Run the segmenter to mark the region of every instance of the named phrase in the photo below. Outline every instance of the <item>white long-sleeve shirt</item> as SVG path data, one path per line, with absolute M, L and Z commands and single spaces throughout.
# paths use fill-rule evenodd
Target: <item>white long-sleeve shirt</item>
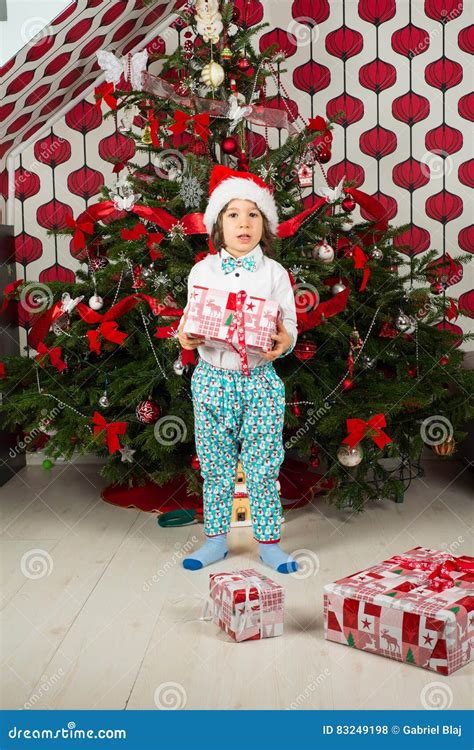
M 278 262 L 263 253 L 261 246 L 257 244 L 253 250 L 242 257 L 254 257 L 257 266 L 253 272 L 240 266 L 226 275 L 221 267 L 221 258 L 234 257 L 223 248 L 218 254 L 208 256 L 193 266 L 188 276 L 188 296 L 184 314 L 188 311 L 194 284 L 236 293 L 243 289 L 247 294 L 277 301 L 280 305 L 282 313 L 281 320 L 293 340 L 289 349 L 281 356 L 285 356 L 293 350 L 297 339 L 297 321 L 294 295 L 287 270 Z M 214 366 L 231 370 L 241 370 L 240 354 L 231 350 L 220 349 L 205 344 L 197 347 L 200 358 Z M 250 369 L 267 363 L 269 361 L 257 353 L 248 351 L 248 364 Z M 240 260 L 234 258 L 238 265 Z

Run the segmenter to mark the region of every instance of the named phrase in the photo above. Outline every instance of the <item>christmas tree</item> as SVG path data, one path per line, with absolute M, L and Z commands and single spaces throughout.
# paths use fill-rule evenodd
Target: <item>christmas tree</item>
M 274 46 L 259 53 L 251 40 L 267 23 L 248 28 L 245 5 L 199 1 L 183 8 L 178 17 L 179 43 L 172 55 L 138 53 L 119 60 L 105 50 L 97 54 L 107 80 L 96 89 L 96 101 L 106 117 L 115 117 L 122 146 L 114 169 L 118 180 L 79 216 L 66 216 L 62 234 L 72 236 L 72 251 L 81 265 L 74 284 L 50 283 L 43 294 L 21 280 L 4 289 L 3 307 L 17 303 L 36 313 L 23 357 L 9 357 L 2 363 L 4 426 L 22 430 L 25 438 L 41 433 L 40 445 L 50 459 L 94 452 L 107 459 L 100 473 L 114 483 L 142 484 L 150 478 L 160 486 L 179 474 L 185 476 L 189 493 L 200 491 L 199 464 L 195 455 L 190 380 L 195 362 L 194 352 L 180 350 L 176 331 L 187 299 L 189 269 L 213 249 L 202 222 L 210 171 L 218 163 L 260 175 L 273 189 L 282 216 L 273 256 L 290 271 L 298 315 L 299 339 L 292 354 L 274 363 L 286 386 L 285 448 L 294 450 L 313 469 L 322 464 L 332 483 L 328 501 L 362 511 L 368 500 L 403 496 L 404 478 L 417 463 L 424 442 L 443 455 L 451 455 L 473 408 L 467 402 L 473 376 L 462 368 L 461 342 L 471 337 L 453 334 L 451 321 L 462 313 L 446 290 L 470 255 L 454 257 L 432 250 L 419 256 L 396 240 L 405 227 L 389 227 L 382 204 L 343 179 L 337 186 L 327 184 L 324 166 L 330 159 L 335 122 L 318 116 L 305 121 L 291 109 L 284 85 L 284 55 Z M 159 77 L 146 72 L 147 60 L 162 64 Z M 127 157 L 127 145 L 132 139 L 140 159 Z

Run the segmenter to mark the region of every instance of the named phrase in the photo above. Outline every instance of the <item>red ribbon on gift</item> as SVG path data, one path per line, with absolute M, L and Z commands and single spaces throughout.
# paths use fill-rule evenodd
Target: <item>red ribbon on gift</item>
M 366 436 L 369 431 L 373 431 L 374 434 L 369 435 L 373 441 L 380 449 L 384 448 L 386 444 L 391 443 L 392 439 L 380 429 L 386 426 L 386 421 L 383 412 L 373 416 L 367 421 L 357 418 L 347 419 L 346 422 L 348 432 L 348 436 L 341 442 L 348 445 L 352 448 L 357 444 Z
M 412 558 L 407 558 L 400 556 L 395 556 L 389 561 L 411 570 L 431 571 L 428 579 L 431 583 L 427 588 L 433 588 L 437 591 L 442 591 L 455 585 L 456 581 L 450 574 L 452 571 L 465 572 L 474 572 L 474 557 L 468 556 L 453 557 L 447 559 L 440 563 L 435 560 L 428 558 L 424 560 L 419 560 Z
M 96 100 L 95 105 L 97 109 L 101 109 L 102 101 L 103 101 L 114 111 L 117 107 L 117 100 L 114 94 L 115 89 L 113 82 L 108 82 L 104 81 L 104 82 L 94 89 L 94 95 Z
M 209 138 L 209 129 L 210 117 L 209 113 L 200 113 L 193 115 L 191 115 L 181 110 L 177 109 L 174 114 L 174 123 L 167 127 L 174 135 L 178 135 L 189 129 L 193 131 L 196 136 L 200 137 L 203 141 L 207 142 Z
M 65 218 L 66 224 L 74 230 L 72 245 L 74 250 L 78 251 L 84 248 L 86 244 L 85 239 L 85 234 L 93 235 L 94 231 L 94 224 L 92 220 L 88 219 L 82 219 L 80 218 L 76 221 L 71 215 L 67 214 Z
M 95 411 L 93 416 L 94 430 L 94 436 L 101 434 L 105 430 L 109 454 L 112 454 L 120 449 L 121 447 L 118 437 L 119 434 L 125 434 L 127 426 L 127 422 L 113 422 L 107 423 L 104 417 L 97 411 Z
M 238 343 L 238 348 L 243 375 L 248 376 L 250 373 L 248 363 L 248 359 L 245 338 L 245 330 L 243 306 L 246 300 L 247 294 L 243 289 L 236 293 L 229 293 L 228 302 L 225 308 L 234 310 L 231 322 L 226 335 L 226 341 L 231 344 L 235 331 L 237 331 Z
M 46 347 L 43 343 L 39 343 L 37 350 L 38 354 L 34 359 L 39 362 L 41 367 L 44 367 L 46 357 L 49 356 L 51 364 L 60 372 L 64 371 L 67 367 L 67 364 L 61 358 L 61 348 L 58 346 L 50 348 Z

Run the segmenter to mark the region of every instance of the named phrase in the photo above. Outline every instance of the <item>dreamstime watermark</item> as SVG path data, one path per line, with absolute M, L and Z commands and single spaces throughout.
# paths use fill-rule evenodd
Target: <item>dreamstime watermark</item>
M 187 428 L 183 419 L 175 415 L 166 415 L 158 420 L 155 424 L 154 429 L 154 436 L 158 443 L 165 446 L 170 446 L 175 445 L 179 442 L 184 442 L 187 435 Z
M 321 673 L 311 678 L 306 687 L 289 706 L 287 710 L 293 710 L 297 709 L 310 698 L 313 693 L 322 685 L 323 685 L 327 678 L 331 676 L 330 670 L 326 667 Z
M 38 313 L 43 312 L 51 307 L 53 303 L 53 295 L 52 291 L 47 285 L 37 281 L 33 281 L 21 287 L 20 300 L 23 307 L 28 313 Z
M 430 179 L 434 179 L 446 177 L 450 175 L 453 169 L 453 160 L 448 152 L 441 149 L 434 149 L 427 152 L 422 156 L 420 163 L 420 169 L 424 176 Z
M 448 543 L 447 542 L 443 542 L 439 545 L 441 549 L 445 551 L 454 556 L 456 552 L 460 549 L 465 542 L 464 536 L 458 536 L 458 538 Z
M 301 580 L 318 575 L 320 568 L 320 561 L 318 555 L 314 552 L 308 549 L 299 549 L 292 552 L 292 556 L 298 564 L 298 570 L 292 573 L 292 576 Z
M 40 43 L 48 37 L 52 35 L 52 29 L 47 20 L 43 17 L 36 17 L 34 16 L 27 19 L 22 25 L 20 31 L 21 39 L 24 45 L 32 43 L 36 45 Z
M 431 41 L 441 34 L 441 28 L 437 25 L 435 28 L 427 32 L 425 36 L 419 42 L 416 46 L 409 50 L 407 58 L 412 59 L 416 56 L 425 52 L 428 48 Z M 441 10 L 440 16 L 441 14 L 440 24 L 444 26 L 448 22 L 455 19 L 460 16 L 463 11 L 463 3 L 459 2 L 449 13 L 445 10 Z
M 305 47 L 311 44 L 315 44 L 319 40 L 320 34 L 320 27 L 314 19 L 310 17 L 300 16 L 291 20 L 287 28 L 287 33 L 294 38 L 298 47 Z
M 36 692 L 31 695 L 28 701 L 23 704 L 23 709 L 27 710 L 33 708 L 50 689 L 53 686 L 58 683 L 60 679 L 64 676 L 64 672 L 62 668 L 59 668 L 56 673 L 49 677 L 44 674 L 41 678 L 40 684 Z
M 63 143 L 67 142 L 59 136 L 56 136 L 49 141 L 42 141 L 39 145 L 40 150 L 39 153 L 40 159 L 34 159 L 27 169 L 22 169 L 20 173 L 15 176 L 15 190 L 20 193 L 21 191 L 22 184 L 30 178 L 32 174 L 36 174 L 38 168 L 45 162 L 51 159 L 55 152 L 62 147 Z
M 422 706 L 427 710 L 445 710 L 449 709 L 453 701 L 453 694 L 450 686 L 440 681 L 436 681 L 426 684 L 422 690 L 420 695 Z
M 319 305 L 319 292 L 315 286 L 307 282 L 298 282 L 294 288 L 294 296 L 295 306 L 297 314 L 307 313 L 314 310 Z
M 157 571 L 151 578 L 149 578 L 143 583 L 142 588 L 144 592 L 149 592 L 154 584 L 157 583 L 183 558 L 184 554 L 190 551 L 198 541 L 198 537 L 194 536 L 190 539 L 183 545 L 178 541 L 175 545 L 175 551 L 170 559 L 166 561 L 164 565 L 160 568 Z
M 453 438 L 453 426 L 449 419 L 441 415 L 433 415 L 423 420 L 423 421 L 420 427 L 420 433 L 424 443 L 430 446 L 440 445 Z
M 13 459 L 20 453 L 26 450 L 28 446 L 36 440 L 40 434 L 48 434 L 48 429 L 51 424 L 58 414 L 65 408 L 65 404 L 63 402 L 59 402 L 49 411 L 45 409 L 40 410 L 43 415 L 37 426 L 30 430 L 28 434 L 22 440 L 18 441 L 15 446 L 9 449 L 9 457 Z M 50 429 L 49 433 L 53 434 Z
M 187 695 L 184 687 L 182 684 L 175 682 L 166 682 L 160 684 L 156 689 L 154 693 L 154 702 L 158 709 L 163 710 L 178 710 L 184 708 L 187 702 Z
M 186 161 L 184 155 L 180 151 L 173 149 L 165 149 L 156 156 L 153 162 L 153 166 L 158 177 L 162 179 L 176 180 L 181 176 L 185 170 Z
M 20 564 L 20 568 L 23 575 L 30 580 L 37 580 L 51 575 L 53 568 L 53 561 L 51 556 L 46 550 L 38 548 L 30 550 L 23 554 Z
M 292 448 L 306 435 L 310 428 L 314 426 L 318 421 L 328 413 L 331 407 L 328 401 L 316 410 L 311 407 L 306 411 L 309 416 L 293 435 L 285 442 L 285 450 Z

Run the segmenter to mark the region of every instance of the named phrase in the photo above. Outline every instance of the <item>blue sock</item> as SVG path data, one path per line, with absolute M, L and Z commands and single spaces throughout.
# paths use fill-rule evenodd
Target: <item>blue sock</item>
M 290 573 L 298 570 L 298 564 L 296 560 L 282 550 L 277 542 L 273 543 L 259 543 L 259 549 L 260 559 L 265 563 L 278 572 L 283 573 Z
M 225 558 L 228 553 L 226 533 L 207 537 L 206 542 L 189 556 L 183 559 L 183 567 L 192 570 L 197 570 Z

